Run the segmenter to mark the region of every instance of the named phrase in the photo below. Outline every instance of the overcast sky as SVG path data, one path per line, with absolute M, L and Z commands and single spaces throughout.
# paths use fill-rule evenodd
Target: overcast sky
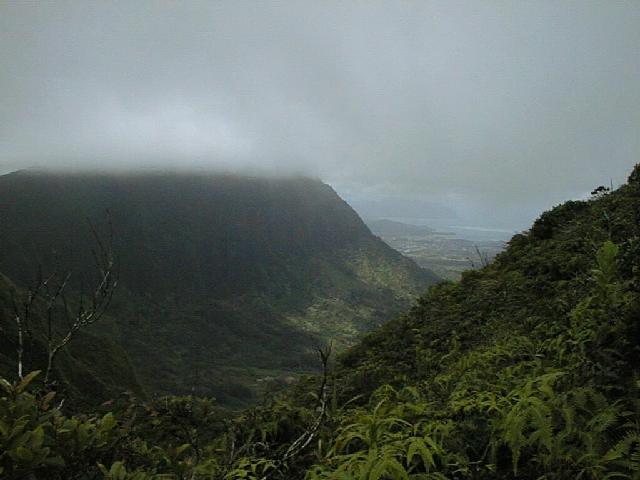
M 539 210 L 581 195 L 600 184 L 622 182 L 640 157 L 640 1 L 511 1 L 466 1 L 217 2 L 121 1 L 0 1 L 0 170 L 32 166 L 142 166 L 256 168 L 265 171 L 306 173 L 321 177 L 354 203 L 385 199 L 434 202 L 482 225 L 525 226 Z

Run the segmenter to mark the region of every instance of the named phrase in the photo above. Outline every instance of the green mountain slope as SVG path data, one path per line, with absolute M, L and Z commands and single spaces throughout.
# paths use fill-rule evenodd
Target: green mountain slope
M 593 294 L 598 285 L 594 277 L 594 270 L 597 266 L 597 253 L 607 239 L 618 246 L 617 264 L 621 281 L 628 290 L 636 287 L 640 225 L 640 189 L 632 174 L 630 183 L 612 193 L 587 201 L 570 201 L 543 214 L 533 225 L 530 231 L 512 237 L 507 249 L 489 266 L 480 271 L 467 271 L 460 282 L 445 282 L 433 287 L 411 310 L 370 335 L 343 357 L 344 365 L 350 369 L 366 370 L 372 386 L 406 377 L 417 379 L 431 377 L 445 365 L 438 358 L 437 367 L 426 361 L 426 357 L 486 347 L 518 335 L 554 335 L 565 325 L 554 325 L 561 319 L 566 322 L 580 304 Z M 399 341 L 401 345 L 391 346 L 389 342 Z
M 464 273 L 461 282 L 443 282 L 432 287 L 409 311 L 395 318 L 340 355 L 324 389 L 318 390 L 321 379 L 312 380 L 278 396 L 269 406 L 245 413 L 231 429 L 211 442 L 227 454 L 240 444 L 249 453 L 232 465 L 228 478 L 247 478 L 366 479 L 585 479 L 640 478 L 640 201 L 640 169 L 638 165 L 625 185 L 613 192 L 600 193 L 588 201 L 571 201 L 542 214 L 529 231 L 513 237 L 507 249 L 488 267 Z M 301 441 L 309 438 L 309 448 L 295 450 Z
M 79 289 L 81 279 L 90 277 L 92 239 L 87 219 L 106 237 L 107 209 L 113 222 L 114 248 L 120 271 L 120 284 L 107 317 L 93 331 L 105 335 L 128 352 L 140 381 L 149 393 L 196 393 L 216 396 L 226 402 L 243 401 L 286 375 L 315 368 L 313 347 L 332 338 L 340 345 L 350 345 L 359 337 L 404 308 L 436 278 L 374 237 L 352 209 L 325 184 L 306 178 L 273 179 L 220 175 L 156 174 L 119 175 L 18 172 L 0 177 L 0 269 L 22 285 L 28 285 L 37 264 L 74 271 L 72 288 Z
M 572 479 L 577 478 L 640 478 L 640 242 L 640 167 L 636 167 L 625 186 L 587 201 L 570 201 L 543 214 L 528 232 L 513 237 L 506 250 L 488 268 L 465 273 L 460 283 L 442 283 L 431 288 L 411 310 L 371 334 L 340 358 L 338 390 L 344 401 L 355 397 L 359 407 L 353 407 L 336 422 L 327 455 L 313 459 L 317 464 L 310 478 L 366 478 L 365 471 L 381 471 L 381 478 L 470 478 Z
M 191 397 L 167 398 L 141 405 L 126 404 L 105 415 L 66 419 L 58 410 L 44 416 L 37 407 L 38 398 L 24 392 L 25 385 L 0 383 L 7 393 L 0 400 L 0 418 L 8 427 L 0 430 L 0 439 L 11 448 L 0 460 L 0 466 L 14 479 L 35 472 L 55 479 L 99 473 L 98 461 L 106 478 L 145 480 L 164 475 L 174 478 L 352 480 L 435 480 L 456 479 L 597 480 L 640 479 L 640 169 L 638 165 L 624 187 L 583 202 L 568 202 L 542 215 L 528 232 L 515 236 L 491 266 L 465 273 L 461 281 L 436 284 L 408 311 L 381 327 L 343 354 L 320 376 L 310 376 L 274 396 L 268 403 L 244 410 L 231 420 L 209 400 Z M 39 431 L 55 432 L 58 424 L 71 424 L 69 435 L 42 435 Z M 6 433 L 26 426 L 28 431 L 17 443 Z M 86 429 L 85 443 L 71 442 L 78 427 Z

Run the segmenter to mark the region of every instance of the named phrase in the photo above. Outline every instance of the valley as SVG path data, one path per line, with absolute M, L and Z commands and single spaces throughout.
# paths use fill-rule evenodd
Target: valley
M 164 290 L 175 278 L 165 266 L 146 262 L 140 274 L 153 267 L 155 277 L 136 285 L 130 271 L 122 275 L 124 287 L 100 329 L 82 335 L 59 359 L 56 378 L 64 388 L 40 398 L 37 370 L 14 382 L 1 382 L 0 412 L 11 455 L 0 462 L 15 479 L 25 471 L 49 472 L 61 479 L 89 471 L 106 479 L 151 480 L 160 476 L 225 480 L 247 478 L 334 480 L 367 478 L 373 468 L 386 480 L 408 478 L 537 479 L 541 472 L 562 473 L 548 478 L 636 478 L 640 441 L 637 406 L 639 343 L 640 169 L 637 165 L 626 184 L 615 191 L 596 194 L 588 201 L 570 201 L 542 214 L 526 232 L 514 236 L 506 248 L 484 267 L 463 272 L 459 281 L 436 283 L 402 312 L 375 326 L 395 289 L 423 288 L 435 279 L 377 239 L 325 185 L 304 180 L 269 185 L 280 195 L 292 196 L 302 181 L 307 202 L 311 187 L 336 210 L 323 224 L 337 235 L 322 237 L 322 222 L 307 223 L 307 241 L 322 239 L 333 247 L 322 255 L 322 243 L 307 251 L 315 267 L 298 258 L 297 272 L 310 270 L 303 289 L 294 289 L 280 263 L 265 279 L 279 282 L 267 298 L 251 288 L 228 295 L 210 288 L 190 295 L 178 286 Z M 0 276 L 1 368 L 11 378 L 14 331 L 11 301 L 21 288 Z M 28 175 L 0 185 L 15 196 L 33 182 L 29 198 L 51 187 L 51 180 Z M 162 225 L 167 242 L 181 232 L 198 231 L 184 210 L 178 230 L 164 222 L 145 224 L 152 231 Z M 420 236 L 436 235 L 428 228 L 383 222 L 376 229 Z M 18 214 L 11 221 L 11 238 L 38 239 Z M 61 189 L 40 205 L 57 218 Z M 154 178 L 151 185 L 165 194 L 176 179 Z M 7 241 L 2 251 L 5 271 L 17 256 Z M 336 353 L 318 341 L 340 337 L 345 343 Z M 188 266 L 190 258 L 174 246 L 169 258 Z M 68 406 L 50 409 L 49 402 L 58 394 L 69 400 Z M 123 180 L 101 177 L 96 181 L 112 190 Z M 318 347 L 321 371 L 311 369 L 313 347 Z M 35 308 L 34 325 L 47 325 L 40 308 Z M 304 218 L 326 212 L 326 207 L 306 209 Z M 72 197 L 88 179 L 76 177 Z M 184 196 L 203 180 L 190 178 Z M 50 241 L 55 224 L 49 224 L 43 239 Z M 183 272 L 180 280 L 193 282 L 197 277 Z M 15 212 L 2 208 L 3 221 Z M 118 388 L 128 388 L 130 393 L 117 396 Z M 140 193 L 140 178 L 130 191 Z M 161 208 L 159 219 L 172 218 Z M 144 217 L 155 210 L 147 203 Z M 281 225 L 274 234 L 287 236 Z M 89 183 L 93 200 L 97 185 Z M 96 406 L 99 397 L 112 399 Z M 261 192 L 263 203 L 273 199 Z M 165 195 L 153 195 L 154 204 Z M 69 178 L 57 179 L 67 187 Z M 340 234 L 349 239 L 339 245 Z
M 83 279 L 91 278 L 93 240 L 90 229 L 95 228 L 103 238 L 109 237 L 108 222 L 112 223 L 113 249 L 119 270 L 119 283 L 106 317 L 91 327 L 90 333 L 113 342 L 124 350 L 137 379 L 146 395 L 195 394 L 213 396 L 225 405 L 243 405 L 258 401 L 264 393 L 289 378 L 318 370 L 315 348 L 331 342 L 338 352 L 353 344 L 365 333 L 392 319 L 439 278 L 375 238 L 355 212 L 325 183 L 304 177 L 266 178 L 219 174 L 65 174 L 36 171 L 21 171 L 0 177 L 0 223 L 4 226 L 0 242 L 0 271 L 23 289 L 30 288 L 40 267 L 46 272 L 71 272 L 69 287 L 71 297 L 83 288 Z M 102 400 L 87 393 L 85 401 Z M 4 371 L 12 370 L 5 356 Z M 112 363 L 108 355 L 97 362 Z

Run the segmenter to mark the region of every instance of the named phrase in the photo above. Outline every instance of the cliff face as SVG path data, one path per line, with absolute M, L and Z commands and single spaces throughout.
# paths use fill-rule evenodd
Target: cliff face
M 345 345 L 403 309 L 436 278 L 395 252 L 371 234 L 359 217 L 329 186 L 308 178 L 275 179 L 220 175 L 160 174 L 119 175 L 18 172 L 0 177 L 0 269 L 21 285 L 28 285 L 37 265 L 74 271 L 72 288 L 80 289 L 80 279 L 90 278 L 93 241 L 89 220 L 104 240 L 108 237 L 108 218 L 112 222 L 114 252 L 118 258 L 120 285 L 109 316 L 95 331 L 122 345 L 129 354 L 141 382 L 149 392 L 181 393 L 197 382 L 208 393 L 233 401 L 249 397 L 269 378 L 314 368 L 310 346 L 331 338 Z

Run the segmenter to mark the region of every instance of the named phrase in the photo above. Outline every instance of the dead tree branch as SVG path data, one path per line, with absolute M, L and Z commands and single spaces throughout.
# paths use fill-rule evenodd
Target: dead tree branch
M 32 340 L 33 336 L 32 316 L 35 308 L 42 308 L 44 321 L 41 335 L 45 342 L 47 361 L 44 378 L 45 384 L 49 382 L 56 356 L 74 337 L 78 331 L 91 325 L 100 319 L 106 311 L 112 299 L 117 280 L 113 250 L 113 230 L 110 216 L 108 217 L 109 235 L 106 244 L 91 223 L 89 225 L 97 247 L 92 252 L 97 277 L 95 285 L 86 299 L 82 285 L 74 313 L 71 316 L 71 309 L 65 295 L 71 276 L 70 272 L 61 275 L 57 267 L 49 276 L 44 277 L 40 266 L 34 285 L 27 292 L 23 300 L 19 301 L 13 292 L 12 297 L 13 312 L 17 330 L 17 345 L 16 349 L 18 378 L 23 378 L 25 370 L 26 339 Z M 66 320 L 65 325 L 60 325 L 60 315 Z
M 289 461 L 303 452 L 316 436 L 322 426 L 327 414 L 327 409 L 328 387 L 327 387 L 329 372 L 329 362 L 332 350 L 332 343 L 329 343 L 324 349 L 316 347 L 322 366 L 322 373 L 321 382 L 319 387 L 315 409 L 319 411 L 318 415 L 310 426 L 290 445 L 281 458 L 277 460 L 277 464 L 281 467 L 286 466 Z M 267 480 L 271 474 L 267 474 L 260 480 Z

